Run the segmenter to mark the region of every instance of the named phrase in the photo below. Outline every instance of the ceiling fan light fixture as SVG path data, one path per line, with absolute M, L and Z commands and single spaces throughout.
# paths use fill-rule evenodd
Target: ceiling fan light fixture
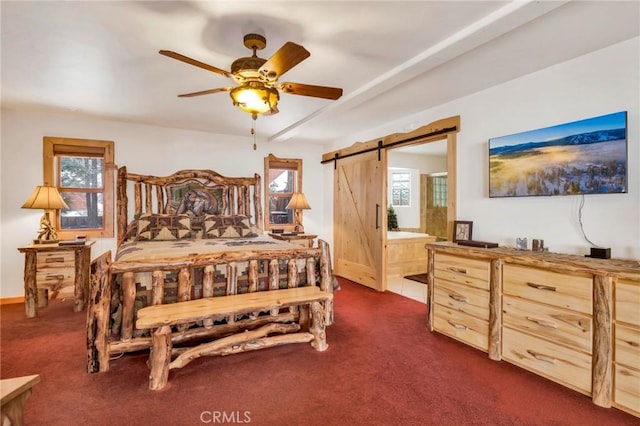
M 251 81 L 234 88 L 229 92 L 235 106 L 239 107 L 241 110 L 251 114 L 262 114 L 270 111 L 275 108 L 279 100 L 279 93 L 275 88 L 266 86 L 262 83 L 257 81 Z

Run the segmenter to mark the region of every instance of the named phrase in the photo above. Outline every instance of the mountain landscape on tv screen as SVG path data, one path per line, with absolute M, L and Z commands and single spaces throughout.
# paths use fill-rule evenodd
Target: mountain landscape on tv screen
M 533 141 L 512 145 L 490 147 L 489 153 L 490 161 L 490 197 L 532 196 L 584 194 L 619 193 L 627 192 L 627 161 L 626 128 L 618 128 L 574 134 L 551 140 L 541 141 Z

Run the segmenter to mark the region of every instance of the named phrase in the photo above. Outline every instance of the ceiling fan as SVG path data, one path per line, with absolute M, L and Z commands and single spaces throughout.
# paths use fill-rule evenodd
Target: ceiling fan
M 339 88 L 312 85 L 290 82 L 278 83 L 278 79 L 289 70 L 310 56 L 309 52 L 302 46 L 292 42 L 287 42 L 268 59 L 264 59 L 257 56 L 257 51 L 266 48 L 266 38 L 258 34 L 246 34 L 244 38 L 244 45 L 253 51 L 252 56 L 239 58 L 232 63 L 230 72 L 204 63 L 175 52 L 161 49 L 158 53 L 186 63 L 233 79 L 237 85 L 232 87 L 223 87 L 178 95 L 180 97 L 192 97 L 222 92 L 229 92 L 235 106 L 252 115 L 254 119 L 260 114 L 273 114 L 278 112 L 277 105 L 279 98 L 279 92 L 297 95 L 336 100 L 342 96 L 343 90 Z

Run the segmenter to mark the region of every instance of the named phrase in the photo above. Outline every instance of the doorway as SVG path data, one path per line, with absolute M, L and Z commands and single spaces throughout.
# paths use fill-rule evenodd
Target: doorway
M 435 237 L 440 241 L 447 240 L 448 169 L 447 160 L 447 140 L 441 140 L 433 142 L 392 149 L 388 151 L 388 197 L 389 203 L 394 210 L 398 219 L 398 228 L 402 231 L 425 233 Z M 393 199 L 393 175 L 399 171 L 404 171 L 410 180 L 406 185 L 408 192 L 408 202 L 404 199 Z
M 446 146 L 447 181 L 446 232 L 447 240 L 451 239 L 456 212 L 456 134 L 460 126 L 460 116 L 455 116 L 440 120 L 421 127 L 409 133 L 389 135 L 362 143 L 355 143 L 350 147 L 323 154 L 322 164 L 331 163 L 334 169 L 334 236 L 333 249 L 335 274 L 381 291 L 387 290 L 387 270 L 388 240 L 387 231 L 388 181 L 387 158 L 390 151 L 401 147 L 414 146 L 442 141 Z

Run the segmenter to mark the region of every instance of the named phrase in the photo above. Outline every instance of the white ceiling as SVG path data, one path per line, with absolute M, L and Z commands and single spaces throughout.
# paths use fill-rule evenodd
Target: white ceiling
M 344 96 L 337 101 L 282 94 L 277 115 L 259 117 L 256 126 L 260 139 L 326 142 L 357 133 L 633 37 L 640 35 L 640 1 L 412 1 L 408 2 L 354 1 L 211 1 L 207 2 L 91 1 L 42 1 L 1 1 L 2 104 L 7 107 L 51 110 L 116 120 L 234 135 L 248 135 L 252 118 L 233 106 L 227 92 L 192 98 L 176 98 L 179 94 L 232 85 L 231 79 L 157 54 L 160 49 L 171 50 L 228 71 L 234 59 L 251 54 L 242 44 L 244 33 L 257 32 L 267 37 L 267 47 L 258 54 L 266 59 L 287 41 L 299 43 L 312 54 L 279 80 L 344 88 Z

